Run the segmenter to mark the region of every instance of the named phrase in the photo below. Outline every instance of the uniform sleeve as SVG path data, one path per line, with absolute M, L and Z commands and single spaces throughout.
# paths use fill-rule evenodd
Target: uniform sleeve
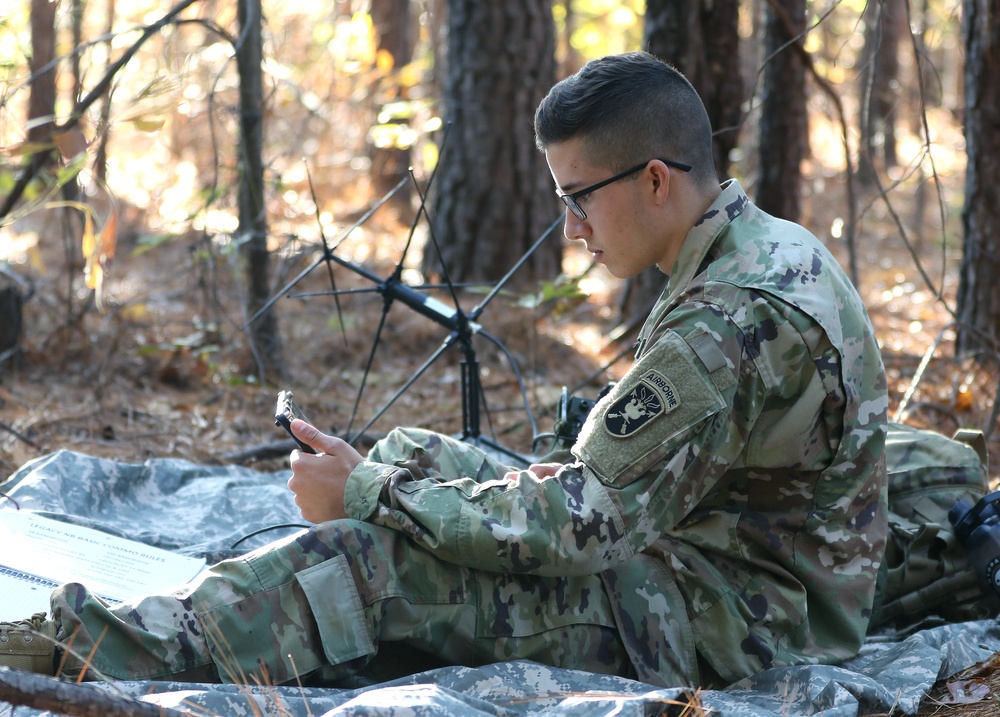
M 641 357 L 614 390 L 595 406 L 573 451 L 577 459 L 554 476 L 542 479 L 527 471 L 512 473 L 506 479 L 481 482 L 468 477 L 449 480 L 413 480 L 404 468 L 383 469 L 362 463 L 351 476 L 347 490 L 361 513 L 361 498 L 378 495 L 377 507 L 362 518 L 405 532 L 449 562 L 487 570 L 546 575 L 590 574 L 627 560 L 676 525 L 714 484 L 741 451 L 761 398 L 753 367 L 742 360 L 742 335 L 722 312 L 704 312 L 704 307 L 690 306 L 690 321 L 680 321 L 680 330 L 668 329 Z

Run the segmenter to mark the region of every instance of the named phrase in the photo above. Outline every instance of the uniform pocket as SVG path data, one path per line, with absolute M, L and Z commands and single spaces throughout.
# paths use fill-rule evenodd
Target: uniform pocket
M 317 625 L 325 656 L 330 663 L 336 665 L 360 657 L 374 654 L 376 650 L 374 632 L 366 614 L 345 556 L 341 555 L 297 573 L 295 579 L 304 592 Z

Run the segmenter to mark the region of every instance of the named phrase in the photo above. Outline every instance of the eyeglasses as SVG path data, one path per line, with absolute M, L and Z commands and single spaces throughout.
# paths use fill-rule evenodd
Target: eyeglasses
M 602 181 L 570 194 L 564 194 L 557 192 L 557 196 L 580 221 L 587 220 L 587 214 L 579 204 L 577 200 L 603 187 L 644 169 L 652 159 L 633 167 Z M 664 159 L 659 159 L 665 164 L 684 172 L 690 172 L 693 166 Z

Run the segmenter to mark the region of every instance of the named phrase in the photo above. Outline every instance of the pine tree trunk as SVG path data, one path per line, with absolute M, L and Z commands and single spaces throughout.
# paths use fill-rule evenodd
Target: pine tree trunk
M 1000 349 L 1000 252 L 1000 82 L 1000 51 L 1000 0 L 964 0 L 963 25 L 966 53 L 965 86 L 965 133 L 968 159 L 966 172 L 965 205 L 963 213 L 964 243 L 958 298 L 959 327 L 957 348 L 960 353 L 989 352 L 995 360 Z
M 801 163 L 808 154 L 808 119 L 806 110 L 805 69 L 802 59 L 789 42 L 800 42 L 805 28 L 805 0 L 772 0 L 768 3 L 765 35 L 766 63 L 764 70 L 762 110 L 759 130 L 760 163 L 756 204 L 766 212 L 789 221 L 799 221 L 801 214 Z
M 56 70 L 54 65 L 40 74 L 41 69 L 51 63 L 55 56 L 55 23 L 57 4 L 46 0 L 32 0 L 30 17 L 32 54 L 29 64 L 33 79 L 30 86 L 28 112 L 29 127 L 28 134 L 28 142 L 45 142 L 50 141 L 53 128 L 56 98 Z
M 30 60 L 30 70 L 33 77 L 29 92 L 27 123 L 29 142 L 49 143 L 54 125 L 56 94 L 56 71 L 54 66 L 42 74 L 40 69 L 53 61 L 55 49 L 55 24 L 57 5 L 46 0 L 31 0 L 30 19 L 32 53 Z M 19 356 L 19 345 L 23 322 L 23 299 L 18 287 L 0 281 L 0 369 L 17 364 Z M 31 158 L 23 172 L 35 171 L 44 161 L 41 154 Z M 5 203 L 13 207 L 11 191 Z M 0 218 L 7 214 L 4 210 Z
M 511 0 L 487 2 L 480 0 L 449 0 L 444 97 L 447 139 L 440 158 L 431 216 L 440 254 L 430 243 L 425 247 L 423 270 L 429 276 L 443 276 L 442 264 L 450 281 L 494 281 L 501 278 L 561 213 L 545 158 L 534 145 L 533 117 L 536 106 L 554 82 L 554 27 L 550 0 Z M 553 278 L 560 270 L 561 248 L 557 233 L 541 246 L 515 278 L 519 283 L 531 278 Z
M 644 46 L 651 53 L 680 70 L 693 85 L 705 105 L 714 131 L 713 146 L 717 172 L 721 179 L 729 175 L 729 154 L 738 142 L 743 92 L 741 74 L 733 68 L 733 58 L 738 57 L 739 47 L 738 23 L 739 13 L 739 0 L 717 0 L 708 4 L 703 0 L 647 0 L 644 31 Z

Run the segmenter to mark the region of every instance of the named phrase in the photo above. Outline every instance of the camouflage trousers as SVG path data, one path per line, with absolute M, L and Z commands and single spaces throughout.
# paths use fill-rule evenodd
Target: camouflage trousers
M 58 637 L 64 645 L 62 674 L 76 677 L 85 663 L 93 678 L 221 680 L 227 682 L 282 684 L 311 673 L 333 681 L 365 670 L 379 654 L 404 646 L 428 652 L 446 663 L 472 666 L 522 658 L 562 667 L 632 676 L 630 659 L 619 638 L 608 597 L 599 575 L 559 578 L 487 573 L 444 562 L 395 531 L 351 519 L 320 524 L 236 559 L 212 565 L 197 582 L 169 595 L 155 595 L 110 608 L 82 585 L 70 584 L 56 590 L 51 601 Z M 502 475 L 507 469 L 481 452 L 456 441 L 436 442 L 432 455 L 423 450 L 420 432 L 395 431 L 368 455 L 379 462 L 417 461 L 425 472 L 446 475 Z M 425 670 L 426 665 L 416 664 L 411 671 Z

